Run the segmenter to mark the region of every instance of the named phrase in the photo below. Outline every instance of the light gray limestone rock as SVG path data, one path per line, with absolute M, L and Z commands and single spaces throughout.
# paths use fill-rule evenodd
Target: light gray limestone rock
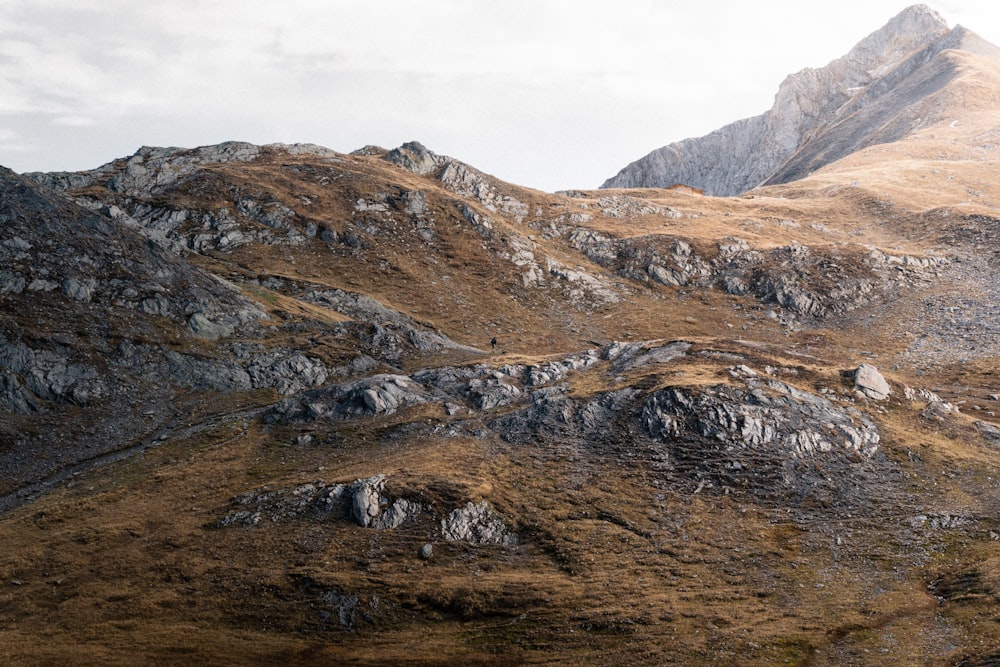
M 779 88 L 772 109 L 758 116 L 739 120 L 702 137 L 687 139 L 658 149 L 627 166 L 602 185 L 606 188 L 668 187 L 679 183 L 703 190 L 706 194 L 722 196 L 738 194 L 766 182 L 787 182 L 872 143 L 882 143 L 893 140 L 928 121 L 916 102 L 930 91 L 920 85 L 925 77 L 921 69 L 939 52 L 955 46 L 962 36 L 953 34 L 939 15 L 921 4 L 902 11 L 885 26 L 860 42 L 846 55 L 819 69 L 805 69 L 786 78 Z M 901 99 L 913 100 L 912 110 L 900 115 Z M 894 118 L 894 123 L 884 123 L 886 115 Z
M 885 400 L 891 393 L 891 388 L 885 379 L 874 366 L 867 364 L 861 364 L 855 372 L 855 387 L 864 394 L 870 398 L 877 400 Z
M 473 544 L 493 544 L 510 546 L 517 544 L 517 537 L 507 529 L 503 521 L 490 507 L 484 500 L 477 504 L 470 502 L 463 508 L 456 509 L 446 518 L 441 521 L 442 534 L 446 540 L 467 542 Z

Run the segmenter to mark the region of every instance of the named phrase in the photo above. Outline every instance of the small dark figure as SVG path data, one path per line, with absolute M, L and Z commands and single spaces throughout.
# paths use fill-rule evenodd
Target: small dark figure
M 493 337 L 490 342 L 492 350 L 495 352 L 497 341 L 496 337 Z

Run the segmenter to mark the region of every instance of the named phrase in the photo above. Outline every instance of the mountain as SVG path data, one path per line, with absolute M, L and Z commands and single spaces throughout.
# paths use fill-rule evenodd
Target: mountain
M 944 30 L 929 11 L 914 9 L 855 49 L 858 62 L 909 62 L 921 32 L 960 41 L 964 48 L 940 50 L 869 103 L 902 119 L 939 118 L 894 140 L 864 146 L 797 180 L 760 186 L 742 196 L 711 197 L 684 188 L 544 193 L 512 185 L 417 143 L 343 153 L 308 144 L 147 147 L 89 171 L 0 175 L 0 542 L 0 654 L 10 664 L 740 664 L 995 664 L 1000 653 L 997 470 L 1000 466 L 1000 219 L 999 82 L 991 51 L 966 32 Z M 841 124 L 808 134 L 812 141 L 845 147 L 871 114 L 859 98 Z
M 703 190 L 710 195 L 735 195 L 763 185 L 794 181 L 871 145 L 898 142 L 934 124 L 955 122 L 984 107 L 995 108 L 994 99 L 980 100 L 967 89 L 965 59 L 972 58 L 986 59 L 985 70 L 995 70 L 1000 59 L 1000 50 L 959 25 L 950 31 L 942 17 L 922 4 L 905 9 L 882 28 L 862 40 L 848 54 L 818 70 L 806 69 L 790 76 L 780 85 L 773 107 L 762 115 L 737 121 L 703 137 L 685 140 L 656 150 L 629 165 L 604 183 L 602 188 L 668 187 L 679 183 Z

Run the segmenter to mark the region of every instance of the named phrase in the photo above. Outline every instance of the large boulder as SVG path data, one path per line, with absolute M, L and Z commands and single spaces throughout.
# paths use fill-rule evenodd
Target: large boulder
M 502 519 L 494 513 L 485 500 L 477 504 L 468 502 L 466 506 L 455 510 L 446 518 L 441 521 L 442 534 L 446 540 L 467 542 L 473 544 L 486 544 L 513 545 L 517 543 L 517 537 L 508 531 Z
M 369 478 L 357 480 L 351 487 L 352 499 L 352 517 L 361 527 L 368 527 L 381 515 L 382 495 L 385 483 L 385 475 L 377 475 Z
M 861 364 L 855 372 L 855 388 L 870 398 L 877 400 L 885 400 L 891 393 L 891 389 L 888 383 L 885 379 L 874 366 L 867 364 Z

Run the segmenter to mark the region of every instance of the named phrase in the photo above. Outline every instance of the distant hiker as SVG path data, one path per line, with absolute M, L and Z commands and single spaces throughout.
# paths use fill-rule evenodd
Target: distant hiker
M 497 341 L 496 337 L 492 337 L 490 342 L 492 350 L 493 351 L 495 352 Z

